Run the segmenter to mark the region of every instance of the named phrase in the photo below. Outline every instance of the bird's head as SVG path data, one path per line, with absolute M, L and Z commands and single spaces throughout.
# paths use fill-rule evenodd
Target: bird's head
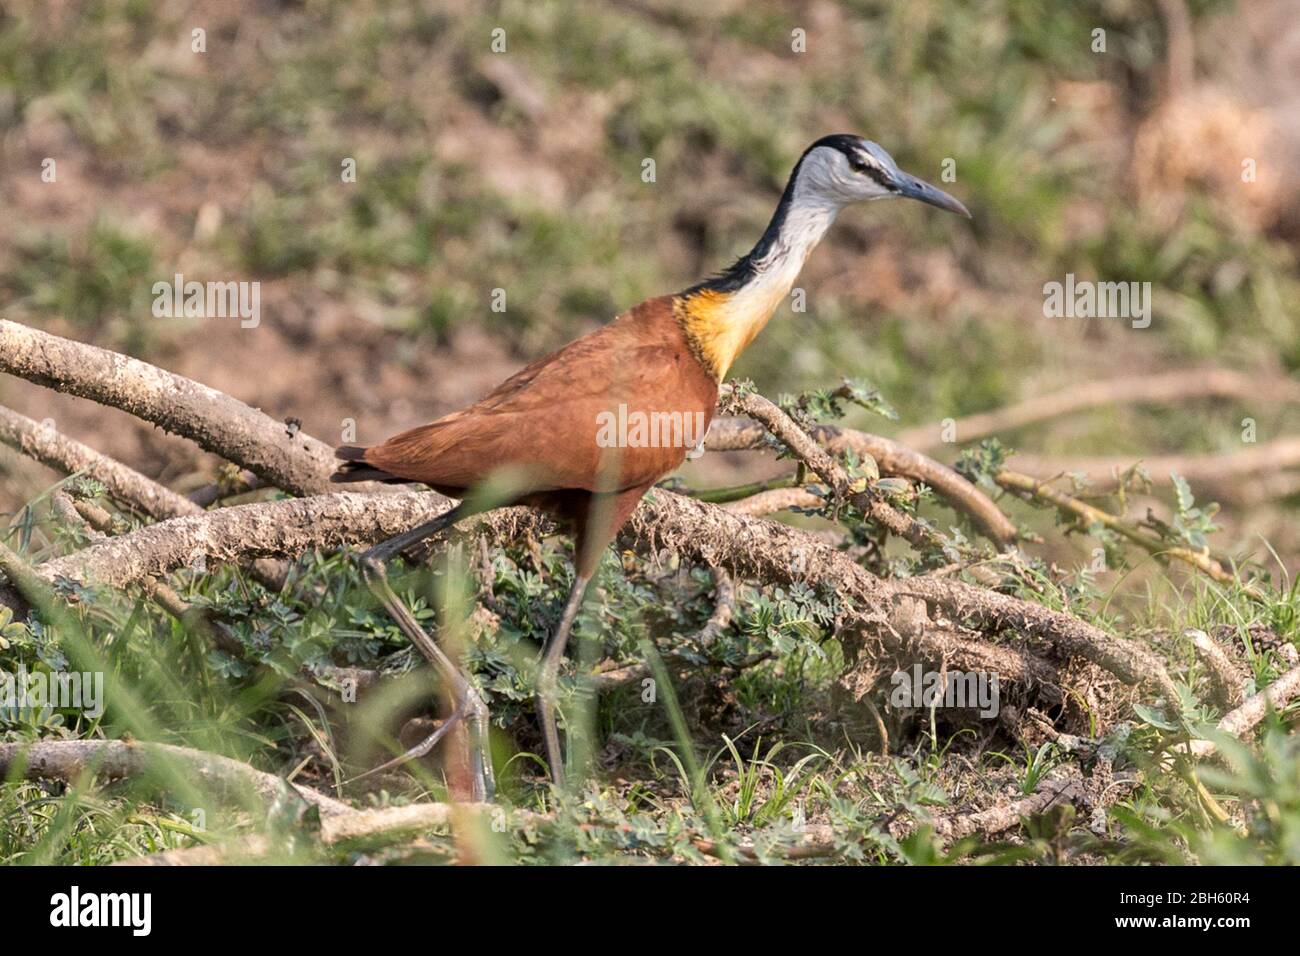
M 948 211 L 970 218 L 970 213 L 959 200 L 945 192 L 901 170 L 891 156 L 878 144 L 854 135 L 838 134 L 825 137 L 813 143 L 805 153 L 791 182 L 795 200 L 830 203 L 841 207 L 856 202 L 894 197 L 915 199 Z

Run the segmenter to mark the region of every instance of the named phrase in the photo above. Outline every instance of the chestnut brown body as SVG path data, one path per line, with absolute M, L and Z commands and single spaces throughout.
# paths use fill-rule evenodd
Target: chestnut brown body
M 610 418 L 666 416 L 696 425 L 681 432 L 694 442 L 702 440 L 717 404 L 717 383 L 699 359 L 679 317 L 681 298 L 667 296 L 648 300 L 608 324 L 531 363 L 474 404 L 367 448 L 345 446 L 337 451 L 344 461 L 333 481 L 420 482 L 458 499 L 497 476 L 512 489 L 507 501 L 539 507 L 577 526 L 580 571 L 589 571 L 599 552 L 630 514 L 647 489 L 680 466 L 691 446 L 668 435 L 608 442 Z M 597 536 L 589 519 L 596 496 L 609 507 L 596 510 L 601 531 Z

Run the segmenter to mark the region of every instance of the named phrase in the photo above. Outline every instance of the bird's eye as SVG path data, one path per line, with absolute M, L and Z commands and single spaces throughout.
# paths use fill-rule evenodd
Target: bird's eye
M 852 169 L 857 172 L 865 172 L 867 169 L 867 165 L 864 161 L 857 157 L 849 157 L 849 163 Z

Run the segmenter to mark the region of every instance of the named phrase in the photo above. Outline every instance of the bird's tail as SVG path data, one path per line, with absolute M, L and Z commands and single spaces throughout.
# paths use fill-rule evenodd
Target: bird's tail
M 335 449 L 335 455 L 342 463 L 330 477 L 331 483 L 347 483 L 369 481 L 375 481 L 391 483 L 402 483 L 406 480 L 369 464 L 365 459 L 366 448 L 358 446 L 340 446 Z

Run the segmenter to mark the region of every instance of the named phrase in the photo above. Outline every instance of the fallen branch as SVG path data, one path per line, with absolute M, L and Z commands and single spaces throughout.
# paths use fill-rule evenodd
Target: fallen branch
M 1221 368 L 1179 370 L 1164 374 L 1127 377 L 1076 385 L 1051 394 L 1036 397 L 992 411 L 973 415 L 950 422 L 933 424 L 906 430 L 896 438 L 900 444 L 917 449 L 932 449 L 956 442 L 967 443 L 1042 421 L 1106 405 L 1153 404 L 1208 397 L 1270 402 L 1300 402 L 1300 383 L 1280 377 L 1264 378 Z
M 1004 805 L 975 810 L 944 813 L 936 815 L 928 821 L 935 834 L 946 843 L 975 834 L 991 836 L 1017 826 L 1025 819 L 1040 815 L 1057 806 L 1087 804 L 1089 800 L 1087 789 L 1079 778 L 1071 776 L 1060 779 L 1043 779 L 1033 793 Z M 825 858 L 837 855 L 846 838 L 831 825 L 820 825 L 806 828 L 798 843 L 778 849 L 775 855 L 788 860 Z M 759 858 L 753 843 L 748 842 L 735 849 L 742 862 L 752 862 Z M 695 839 L 694 846 L 708 855 L 720 855 L 721 848 L 711 840 Z M 899 828 L 900 832 L 913 829 L 915 825 L 909 824 Z
M 748 519 L 657 489 L 632 518 L 627 536 L 651 550 L 671 541 L 671 548 L 711 566 L 736 567 L 755 579 L 779 583 L 831 581 L 848 596 L 858 596 L 864 604 L 845 618 L 845 628 L 879 633 L 888 646 L 948 661 L 964 670 L 995 670 L 1008 680 L 1055 681 L 1055 669 L 1022 649 L 980 643 L 950 630 L 921 624 L 897 607 L 900 582 L 884 582 L 812 535 L 777 523 Z M 330 549 L 371 544 L 439 515 L 441 495 L 407 492 L 381 496 L 346 493 L 238 506 L 152 525 L 37 566 L 35 573 L 48 584 L 61 579 L 122 589 L 162 575 L 199 559 L 231 562 L 259 555 L 295 556 L 315 548 Z M 516 507 L 495 513 L 496 527 L 513 526 L 515 536 L 541 529 L 537 514 Z M 1020 601 L 1027 621 L 1046 609 Z M 791 565 L 791 555 L 799 555 L 802 571 Z M 470 518 L 461 524 L 470 527 L 481 518 Z M 940 582 L 942 587 L 957 587 L 960 582 Z M 1051 626 L 1038 627 L 1050 637 Z M 1077 620 L 1062 614 L 1064 622 Z
M 201 513 L 201 507 L 141 474 L 48 426 L 30 419 L 4 407 L 0 407 L 0 441 L 49 467 L 69 475 L 81 473 L 103 484 L 112 498 L 160 520 L 181 515 Z M 0 322 L 0 327 L 12 324 Z
M 305 786 L 287 783 L 274 775 L 257 770 L 237 760 L 184 747 L 159 743 L 116 740 L 48 740 L 29 743 L 0 743 L 0 778 L 6 778 L 15 770 L 27 779 L 49 778 L 72 784 L 88 773 L 111 781 L 155 773 L 163 763 L 170 762 L 183 768 L 187 775 L 211 786 L 217 793 L 229 796 L 244 791 L 251 792 L 267 803 L 284 799 L 287 792 L 318 808 L 323 817 L 353 813 L 349 806 Z
M 70 475 L 81 473 L 103 484 L 111 497 L 128 507 L 140 510 L 157 520 L 204 513 L 202 507 L 128 467 L 50 428 L 0 406 L 0 441 L 50 467 Z M 285 570 L 276 560 L 264 559 L 253 562 L 252 569 L 254 576 L 271 590 L 278 590 L 284 578 Z M 110 534 L 114 529 L 110 518 L 109 524 L 96 530 Z
M 708 620 L 694 638 L 694 642 L 704 648 L 710 647 L 729 625 L 734 613 L 736 596 L 734 583 L 726 572 L 717 568 L 711 568 L 710 572 L 715 585 L 714 608 Z
M 390 842 L 429 830 L 456 825 L 458 821 L 489 815 L 515 828 L 543 826 L 555 823 L 555 816 L 523 810 L 509 810 L 489 804 L 426 803 L 364 811 L 351 811 L 322 818 L 318 843 L 327 848 L 379 840 Z M 936 835 L 947 842 L 977 833 L 990 836 L 1014 827 L 1023 820 L 1046 812 L 1056 806 L 1087 802 L 1086 789 L 1076 777 L 1042 781 L 1034 793 L 1001 806 L 938 815 L 929 821 Z M 274 852 L 270 839 L 255 835 L 221 844 L 173 850 L 121 861 L 118 866 L 192 866 L 236 863 L 264 858 Z M 806 827 L 795 844 L 765 848 L 765 853 L 787 860 L 813 859 L 835 856 L 845 839 L 829 824 Z M 728 849 L 710 838 L 695 836 L 690 840 L 696 850 L 710 856 L 732 856 L 740 862 L 756 862 L 763 857 L 754 841 L 748 839 Z M 632 834 L 636 833 L 628 823 L 606 827 L 598 823 L 579 825 L 589 831 L 610 830 Z
M 46 333 L 6 320 L 0 320 L 0 370 L 62 392 L 120 409 L 171 432 L 193 440 L 203 448 L 243 466 L 272 485 L 299 494 L 318 494 L 328 490 L 328 477 L 334 466 L 331 448 L 300 431 L 291 434 L 284 424 L 217 390 L 128 356 Z
M 1281 710 L 1300 695 L 1300 667 L 1295 667 L 1281 675 L 1267 688 L 1251 697 L 1221 719 L 1216 728 L 1220 733 L 1236 738 L 1241 738 L 1259 724 L 1269 712 Z M 1210 757 L 1218 751 L 1218 744 L 1211 740 L 1193 740 L 1189 748 L 1193 756 L 1200 758 Z
M 945 840 L 954 840 L 975 834 L 990 835 L 1004 831 L 1018 825 L 1023 819 L 1039 815 L 1057 806 L 1074 804 L 1084 797 L 1085 791 L 1079 779 L 1073 776 L 1058 780 L 1042 780 L 1033 793 L 1004 805 L 972 811 L 936 816 L 931 823 L 935 833 Z
M 1211 688 L 1211 695 L 1217 705 L 1224 710 L 1231 710 L 1243 702 L 1248 675 L 1247 668 L 1233 661 L 1221 645 L 1214 641 L 1205 631 L 1195 630 L 1188 632 L 1193 639 L 1193 646 L 1198 659 L 1206 669 Z
M 337 489 L 328 479 L 337 465 L 331 447 L 299 430 L 293 432 L 264 413 L 207 386 L 128 356 L 45 333 L 10 321 L 0 320 L 0 370 L 51 388 L 120 409 L 191 440 L 203 448 L 256 475 L 264 484 L 306 497 Z M 499 539 L 506 540 L 519 530 L 518 516 L 497 510 L 477 520 Z M 453 504 L 451 499 L 430 490 L 429 500 L 444 510 Z M 351 486 L 354 491 L 391 491 L 387 486 L 366 483 Z
M 878 633 L 896 612 L 899 598 L 918 595 L 952 613 L 969 613 L 983 626 L 1034 634 L 1072 654 L 1092 660 L 1130 684 L 1151 683 L 1166 694 L 1174 687 L 1157 657 L 1070 615 L 956 581 L 926 576 L 884 581 L 808 533 L 781 524 L 743 517 L 657 488 L 634 514 L 623 538 L 653 551 L 665 546 L 704 564 L 726 568 L 752 579 L 779 584 L 830 582 L 856 605 L 846 624 Z M 36 572 L 49 583 L 59 578 L 123 588 L 192 562 L 197 556 L 222 561 L 272 554 L 294 556 L 314 548 L 334 549 L 372 543 L 439 515 L 441 495 L 407 492 L 380 496 L 346 493 L 240 506 L 149 526 L 40 565 Z M 513 508 L 495 512 L 495 527 L 512 526 L 514 535 L 540 530 L 539 517 L 525 509 Z M 984 648 L 976 656 L 983 659 L 996 652 L 1008 668 L 1023 654 L 1002 647 L 1000 653 Z M 942 650 L 964 657 L 965 651 L 944 640 Z M 896 634 L 916 630 L 910 616 Z M 1013 670 L 1024 675 L 1042 669 L 1021 667 Z
M 799 477 L 796 473 L 787 476 L 751 482 L 736 486 L 704 489 L 675 489 L 698 500 L 715 504 L 727 504 L 771 490 L 786 490 L 800 488 Z
M 175 590 L 158 578 L 145 578 L 140 583 L 143 590 L 155 603 L 185 626 L 193 629 L 214 646 L 233 656 L 243 657 L 243 647 L 237 639 L 215 625 L 207 611 L 191 605 L 180 597 Z M 82 500 L 72 503 L 74 513 L 99 537 L 93 540 L 97 543 L 103 543 L 113 533 L 115 522 L 110 513 L 92 502 Z
M 1140 644 L 1112 635 L 1068 613 L 1057 611 L 1001 593 L 955 581 L 923 575 L 889 582 L 896 592 L 916 596 L 969 625 L 985 630 L 1005 629 L 1044 639 L 1063 653 L 1089 660 L 1120 678 L 1125 684 L 1150 686 L 1170 703 L 1179 700 L 1177 688 L 1160 658 Z
M 1141 458 L 1140 463 L 1155 487 L 1166 487 L 1172 484 L 1171 474 L 1177 474 L 1194 486 L 1226 489 L 1241 479 L 1269 476 L 1300 466 L 1300 437 L 1285 437 L 1230 454 L 1170 455 Z M 1119 457 L 1061 458 L 1016 454 L 1007 461 L 1017 470 L 1031 475 L 1080 474 L 1089 484 L 1090 490 L 1103 493 L 1118 489 L 1123 474 L 1133 466 L 1135 459 Z
M 220 476 L 217 480 L 201 487 L 187 494 L 187 498 L 202 507 L 206 507 L 223 499 L 247 493 L 264 487 L 263 481 L 250 471 L 226 466 L 233 474 Z
M 60 490 L 53 493 L 50 500 L 52 514 L 64 525 L 79 534 L 87 541 L 95 543 L 105 540 L 107 536 L 103 529 L 93 526 L 77 507 L 76 502 L 65 492 Z M 110 528 L 112 524 L 110 516 L 109 521 Z
M 369 544 L 395 535 L 446 511 L 446 498 L 434 492 L 409 492 L 387 495 L 343 493 L 238 506 L 157 523 L 38 565 L 35 572 L 51 583 L 61 578 L 99 586 L 126 588 L 204 559 L 233 563 L 253 557 L 285 556 L 294 557 L 316 548 L 331 550 Z M 498 525 L 512 523 L 514 532 L 520 535 L 539 526 L 537 515 L 516 507 L 494 513 Z M 471 528 L 478 519 L 470 518 L 461 524 Z
M 711 569 L 715 584 L 715 603 L 710 616 L 703 627 L 695 634 L 691 643 L 707 649 L 730 623 L 734 611 L 735 595 L 734 585 L 727 573 L 718 569 Z M 593 689 L 598 692 L 605 692 L 651 676 L 651 668 L 648 662 L 642 661 L 612 667 L 591 674 L 589 680 Z M 747 661 L 740 664 L 740 669 L 760 663 L 767 655 L 756 655 L 752 663 Z
M 453 825 L 459 820 L 488 815 L 504 817 L 517 826 L 536 825 L 553 821 L 550 816 L 524 810 L 508 810 L 491 804 L 474 803 L 454 804 L 435 802 L 359 811 L 355 810 L 323 817 L 318 835 L 320 845 L 327 848 L 375 840 L 392 841 L 429 830 Z M 219 844 L 172 850 L 120 861 L 117 866 L 195 866 L 228 864 L 264 858 L 273 852 L 273 844 L 265 837 L 254 835 Z

